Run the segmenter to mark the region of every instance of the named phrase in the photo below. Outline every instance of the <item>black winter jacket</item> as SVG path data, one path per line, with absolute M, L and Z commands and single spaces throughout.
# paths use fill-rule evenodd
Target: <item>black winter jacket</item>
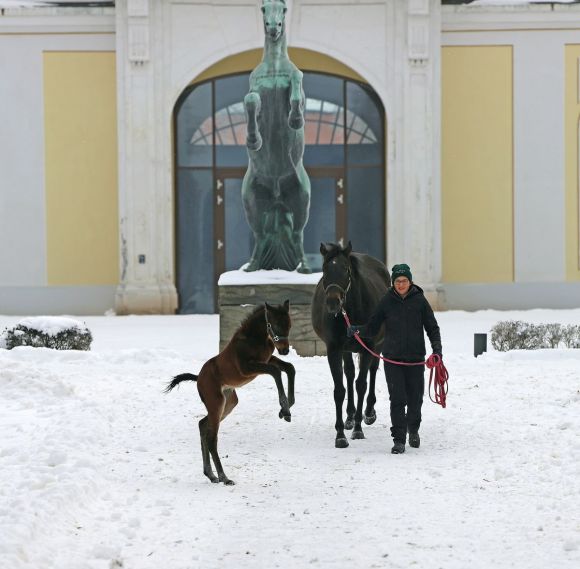
M 382 298 L 366 326 L 357 326 L 361 336 L 371 338 L 375 336 L 384 323 L 384 340 L 382 348 L 382 352 L 385 357 L 392 359 L 411 362 L 424 360 L 426 352 L 423 328 L 427 332 L 433 352 L 441 354 L 442 349 L 440 331 L 432 309 L 419 286 L 413 284 L 404 299 L 391 287 Z

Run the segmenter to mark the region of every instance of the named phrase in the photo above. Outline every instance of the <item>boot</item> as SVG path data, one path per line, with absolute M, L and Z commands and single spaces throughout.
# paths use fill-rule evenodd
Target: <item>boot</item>
M 415 433 L 409 433 L 409 445 L 414 448 L 419 448 L 420 446 L 420 437 L 418 432 L 413 432 Z
M 405 443 L 403 442 L 399 442 L 395 441 L 391 451 L 392 454 L 401 454 L 405 452 Z

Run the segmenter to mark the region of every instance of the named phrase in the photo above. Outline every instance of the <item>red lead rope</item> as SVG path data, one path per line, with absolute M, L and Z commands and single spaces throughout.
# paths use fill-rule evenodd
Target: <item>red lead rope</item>
M 382 356 L 371 350 L 362 340 L 357 332 L 354 336 L 358 343 L 366 350 L 374 356 L 386 362 L 397 365 L 408 366 L 425 365 L 430 369 L 429 384 L 429 394 L 430 400 L 444 408 L 446 407 L 446 398 L 448 391 L 448 383 L 449 375 L 441 357 L 437 354 L 431 354 L 426 361 L 420 362 L 402 362 L 389 359 Z M 345 310 L 343 308 L 342 313 L 346 323 L 347 327 L 352 326 Z M 431 394 L 432 384 L 433 386 L 433 397 Z

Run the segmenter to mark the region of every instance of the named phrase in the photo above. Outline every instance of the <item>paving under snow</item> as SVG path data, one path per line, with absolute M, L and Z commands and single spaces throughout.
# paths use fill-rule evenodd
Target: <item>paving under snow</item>
M 472 357 L 473 332 L 487 332 L 497 320 L 515 318 L 536 322 L 580 323 L 580 310 L 562 311 L 439 313 L 446 362 L 451 375 L 447 410 L 425 401 L 421 448 L 397 456 L 389 454 L 388 403 L 382 370 L 378 382 L 378 423 L 365 428 L 366 440 L 352 441 L 348 449 L 334 449 L 334 410 L 331 378 L 325 358 L 289 357 L 297 369 L 297 399 L 291 424 L 279 420 L 276 390 L 270 377 L 261 377 L 239 391 L 240 405 L 221 427 L 220 449 L 226 471 L 237 486 L 213 485 L 202 475 L 197 422 L 204 412 L 193 383 L 185 384 L 167 396 L 160 392 L 169 378 L 180 371 L 198 371 L 204 360 L 214 354 L 218 341 L 217 316 L 83 318 L 95 336 L 92 352 L 66 352 L 29 348 L 0 351 L 0 568 L 15 569 L 137 569 L 346 567 L 488 568 L 580 568 L 580 350 L 550 350 L 487 354 L 476 359 Z M 19 319 L 0 316 L 0 330 Z

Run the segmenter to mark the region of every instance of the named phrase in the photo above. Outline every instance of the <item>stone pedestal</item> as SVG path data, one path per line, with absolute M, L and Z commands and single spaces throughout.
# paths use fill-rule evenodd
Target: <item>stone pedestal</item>
M 312 327 L 311 318 L 311 302 L 316 286 L 315 282 L 293 283 L 222 284 L 220 280 L 219 287 L 220 341 L 220 351 L 226 345 L 245 317 L 257 306 L 266 302 L 276 305 L 283 303 L 286 299 L 290 299 L 290 313 L 292 324 L 290 335 L 290 344 L 300 356 L 326 355 L 325 345 L 316 335 Z

